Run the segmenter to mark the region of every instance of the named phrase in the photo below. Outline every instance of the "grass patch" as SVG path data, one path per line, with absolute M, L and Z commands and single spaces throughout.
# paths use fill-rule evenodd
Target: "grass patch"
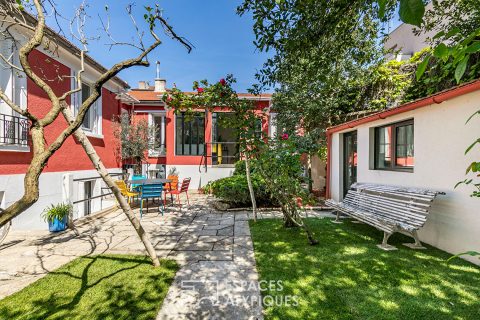
M 65 265 L 18 292 L 0 301 L 0 319 L 116 319 L 155 319 L 177 270 L 178 266 L 173 260 L 162 260 L 160 268 L 153 268 L 149 259 L 143 256 L 117 255 L 100 255 L 79 258 Z
M 412 250 L 401 245 L 402 242 L 412 242 L 413 239 L 397 234 L 391 237 L 389 243 L 396 245 L 399 250 L 387 252 L 376 247 L 381 241 L 383 234 L 372 227 L 347 221 L 340 225 L 333 224 L 330 219 L 308 219 L 307 221 L 320 243 L 316 246 L 309 246 L 304 234 L 297 229 L 284 229 L 280 220 L 272 219 L 250 223 L 255 250 L 257 265 L 261 280 L 272 281 L 282 280 L 283 291 L 264 290 L 264 305 L 267 319 L 480 319 L 480 268 L 467 262 L 457 259 L 448 264 L 444 261 L 452 255 L 429 246 L 426 250 Z M 290 294 L 298 297 L 298 305 L 281 303 Z M 265 299 L 270 294 L 281 306 L 271 305 L 272 299 Z

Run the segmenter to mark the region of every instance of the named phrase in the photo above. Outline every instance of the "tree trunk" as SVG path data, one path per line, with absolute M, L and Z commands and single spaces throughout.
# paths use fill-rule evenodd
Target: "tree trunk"
M 147 252 L 151 259 L 154 266 L 161 266 L 155 250 L 150 240 L 148 235 L 143 228 L 139 220 L 135 216 L 130 206 L 123 196 L 105 167 L 93 146 L 88 139 L 83 130 L 80 128 L 75 131 L 74 135 L 81 144 L 95 168 L 106 184 L 112 191 L 122 210 L 127 217 L 144 245 Z M 62 111 L 65 118 L 69 123 L 75 120 L 69 108 L 65 107 Z
M 307 157 L 307 166 L 308 184 L 308 189 L 310 194 L 313 193 L 313 187 L 312 170 L 312 158 L 311 154 L 308 154 Z
M 257 217 L 257 206 L 254 192 L 253 185 L 251 179 L 250 167 L 249 162 L 248 155 L 249 154 L 245 153 L 246 157 L 245 156 L 245 161 L 246 175 L 248 187 L 251 199 L 254 220 L 256 223 Z

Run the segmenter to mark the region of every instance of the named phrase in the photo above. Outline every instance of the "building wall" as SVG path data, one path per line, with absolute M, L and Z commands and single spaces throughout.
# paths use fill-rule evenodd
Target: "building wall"
M 212 158 L 208 156 L 206 160 L 202 155 L 194 156 L 176 155 L 175 148 L 175 115 L 173 110 L 167 110 L 165 122 L 166 128 L 166 135 L 165 140 L 166 148 L 166 152 L 165 156 L 153 157 L 147 156 L 148 169 L 144 165 L 144 171 L 154 168 L 158 168 L 165 166 L 166 175 L 174 166 L 179 172 L 180 182 L 183 178 L 192 177 L 190 188 L 195 190 L 200 188 L 210 181 L 230 176 L 233 174 L 233 165 L 224 165 L 218 166 L 212 165 Z M 142 119 L 147 120 L 149 112 L 164 110 L 164 106 L 153 105 L 129 106 L 123 105 L 122 107 L 132 112 L 136 120 Z M 212 113 L 208 111 L 205 124 L 205 142 L 212 142 Z M 269 127 L 268 116 L 262 120 L 262 129 L 266 135 L 269 133 Z M 259 111 L 268 107 L 268 101 L 261 101 L 256 103 Z M 207 154 L 211 154 L 211 145 L 207 144 Z M 205 161 L 207 161 L 207 168 L 205 168 Z M 148 175 L 148 172 L 143 173 Z
M 119 102 L 115 98 L 115 94 L 103 88 L 101 100 L 103 108 L 102 117 L 102 128 L 103 138 L 89 138 L 107 168 L 120 168 L 120 162 L 114 151 L 116 144 L 113 135 L 112 117 L 119 114 Z M 89 170 L 94 168 L 81 146 L 73 137 L 69 137 L 62 146 L 49 160 L 43 172 L 56 172 L 74 170 Z M 70 89 L 70 69 L 61 63 L 38 51 L 33 51 L 28 57 L 33 69 L 37 74 L 43 74 L 46 79 L 54 79 L 48 82 L 58 96 Z M 32 152 L 11 152 L 1 150 L 0 155 L 0 175 L 25 173 L 32 158 Z M 27 87 L 27 105 L 30 112 L 35 115 L 41 117 L 45 115 L 51 107 L 51 103 L 46 94 L 28 78 Z M 45 135 L 47 144 L 51 143 L 62 131 L 68 125 L 61 115 L 52 124 L 45 129 Z M 59 76 L 65 76 L 64 80 L 59 80 Z
M 50 204 L 56 204 L 67 200 L 64 188 L 64 176 L 70 173 L 73 178 L 84 177 L 99 177 L 82 147 L 74 138 L 70 137 L 65 142 L 61 148 L 50 158 L 40 178 L 40 197 L 37 203 L 13 220 L 13 229 L 46 229 L 46 224 L 40 217 L 41 212 Z M 0 150 L 0 203 L 1 207 L 7 207 L 23 195 L 23 178 L 32 158 L 32 150 L 24 152 Z M 114 139 L 112 118 L 119 114 L 119 102 L 115 97 L 115 93 L 104 88 L 102 92 L 102 136 L 93 137 L 89 138 L 107 168 L 114 172 L 119 172 L 121 167 L 120 160 L 117 156 L 116 149 L 117 144 Z M 71 69 L 62 63 L 43 52 L 36 50 L 30 54 L 29 59 L 34 71 L 45 78 L 58 96 L 71 89 Z M 30 112 L 37 116 L 42 117 L 51 109 L 51 103 L 45 93 L 28 78 L 27 83 L 27 105 Z M 51 143 L 62 131 L 68 125 L 61 115 L 51 125 L 45 128 L 45 134 L 47 145 Z M 92 201 L 92 213 L 114 204 L 111 200 L 97 199 Z M 75 201 L 85 196 L 79 182 L 74 182 L 72 193 L 68 200 Z M 94 183 L 94 196 L 100 194 L 103 183 L 99 180 Z M 77 204 L 74 215 L 75 218 L 83 216 L 83 207 Z M 86 75 L 94 78 L 93 74 Z
M 83 185 L 83 181 L 74 181 L 77 179 L 92 178 L 88 180 L 94 181 L 93 197 L 102 193 L 101 187 L 105 187 L 104 182 L 99 179 L 96 170 L 84 170 L 82 171 L 48 172 L 44 173 L 40 176 L 40 196 L 38 201 L 31 207 L 12 221 L 12 229 L 17 230 L 47 230 L 47 223 L 42 220 L 41 215 L 44 209 L 53 204 L 69 201 L 73 202 L 78 200 L 85 199 Z M 9 175 L 0 175 L 0 204 L 2 208 L 7 207 L 20 198 L 23 193 L 24 183 L 23 185 L 24 174 L 13 174 Z M 112 206 L 116 202 L 109 196 L 102 199 L 99 198 L 92 200 L 92 211 L 93 213 Z M 74 205 L 73 218 L 79 218 L 84 216 L 84 208 L 83 203 Z M 110 169 L 109 172 L 114 173 L 120 173 L 121 169 Z M 104 194 L 109 192 L 103 190 Z M 71 181 L 69 186 L 68 180 Z
M 399 50 L 399 56 L 395 57 L 399 60 L 404 60 L 408 59 L 415 53 L 419 51 L 428 46 L 427 39 L 433 37 L 436 33 L 435 31 L 427 33 L 423 33 L 418 36 L 414 34 L 415 27 L 406 23 L 402 23 L 390 33 L 384 44 L 384 48 L 389 49 L 394 48 L 395 51 Z M 432 3 L 429 3 L 426 8 L 428 10 L 432 10 Z M 394 58 L 392 55 L 390 58 Z
M 457 253 L 469 250 L 480 250 L 480 200 L 470 197 L 472 189 L 464 186 L 453 189 L 457 182 L 466 178 L 465 169 L 472 162 L 480 158 L 479 148 L 475 149 L 465 157 L 464 153 L 466 148 L 479 137 L 480 131 L 477 118 L 466 125 L 465 120 L 479 109 L 480 90 L 441 103 L 432 105 L 362 125 L 340 133 L 334 133 L 332 137 L 330 186 L 332 198 L 338 201 L 342 199 L 342 172 L 341 168 L 342 150 L 342 134 L 357 129 L 358 137 L 358 170 L 357 181 L 362 182 L 418 187 L 447 192 L 445 196 L 438 196 L 434 203 L 425 226 L 419 232 L 421 240 L 451 253 Z M 414 119 L 414 142 L 415 162 L 414 173 L 370 170 L 371 130 L 375 127 L 408 119 Z M 477 263 L 479 259 L 469 259 Z

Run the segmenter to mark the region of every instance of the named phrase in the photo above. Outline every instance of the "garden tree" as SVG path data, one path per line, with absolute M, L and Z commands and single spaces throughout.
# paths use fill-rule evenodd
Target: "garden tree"
M 81 68 L 73 80 L 78 86 L 60 95 L 56 94 L 52 88 L 48 79 L 34 71 L 28 58 L 31 53 L 40 46 L 48 47 L 55 44 L 56 34 L 46 26 L 47 13 L 52 13 L 57 21 L 60 16 L 53 1 L 47 0 L 11 0 L 0 2 L 0 15 L 2 22 L 2 32 L 5 36 L 15 39 L 10 31 L 15 28 L 32 36 L 23 43 L 16 40 L 15 45 L 19 47 L 18 51 L 20 66 L 15 64 L 11 56 L 0 56 L 1 60 L 17 72 L 23 73 L 46 94 L 51 103 L 50 109 L 46 111 L 44 116 L 39 116 L 30 112 L 28 107 L 23 109 L 12 101 L 4 92 L 0 90 L 0 98 L 17 113 L 27 118 L 31 124 L 29 130 L 31 137 L 32 158 L 24 178 L 24 194 L 16 201 L 0 213 L 0 227 L 33 205 L 39 199 L 39 178 L 47 162 L 61 147 L 68 138 L 73 135 L 79 141 L 93 165 L 115 196 L 121 208 L 134 228 L 143 243 L 155 266 L 159 266 L 159 261 L 147 234 L 126 201 L 122 196 L 94 148 L 81 128 L 85 115 L 93 104 L 101 95 L 102 86 L 115 77 L 121 71 L 134 66 L 148 66 L 149 62 L 146 56 L 162 43 L 156 32 L 157 27 L 162 27 L 168 36 L 179 41 L 190 50 L 190 45 L 182 38 L 176 35 L 170 26 L 162 16 L 158 5 L 154 8 L 146 7 L 145 18 L 147 33 L 151 38 L 149 46 L 144 44 L 144 33 L 137 24 L 133 15 L 131 4 L 127 8 L 128 15 L 132 22 L 139 38 L 133 43 L 119 42 L 113 39 L 109 25 L 102 22 L 103 28 L 110 41 L 110 48 L 120 45 L 128 45 L 139 50 L 139 54 L 135 57 L 115 63 L 112 67 L 101 74 L 93 84 L 90 96 L 84 101 L 75 116 L 71 111 L 68 102 L 70 96 L 81 90 L 82 75 L 85 71 L 85 56 L 88 51 L 88 44 L 93 39 L 86 36 L 84 28 L 87 21 L 86 5 L 82 4 L 76 11 L 74 17 L 70 22 L 70 27 L 77 26 L 77 30 L 71 34 L 80 44 L 80 56 Z M 63 116 L 67 122 L 61 133 L 49 144 L 45 138 L 45 133 L 53 122 Z M 71 77 L 57 76 L 63 81 L 72 81 Z M 57 33 L 64 33 L 61 29 Z
M 262 117 L 262 110 L 257 110 L 253 101 L 239 98 L 232 85 L 236 81 L 231 74 L 224 79 L 220 79 L 217 83 L 210 84 L 206 79 L 199 82 L 194 82 L 193 87 L 197 94 L 186 94 L 177 88 L 173 88 L 169 93 L 164 95 L 163 99 L 169 106 L 173 108 L 175 113 L 181 112 L 185 112 L 187 116 L 187 121 L 197 110 L 212 112 L 218 109 L 227 108 L 232 112 L 230 117 L 223 118 L 220 125 L 233 129 L 238 140 L 239 151 L 241 156 L 244 158 L 247 181 L 251 200 L 254 220 L 257 220 L 257 207 L 251 177 L 250 159 L 252 158 L 252 149 L 262 137 L 257 134 L 255 125 L 257 120 Z
M 368 87 L 372 71 L 371 66 L 380 63 L 383 53 L 377 40 L 378 34 L 384 31 L 383 21 L 387 21 L 394 12 L 388 9 L 382 21 L 378 16 L 378 7 L 375 1 L 367 0 L 361 1 L 339 0 L 319 2 L 303 0 L 269 1 L 246 0 L 238 9 L 239 15 L 249 11 L 253 13 L 254 20 L 255 44 L 260 51 L 273 51 L 273 56 L 267 60 L 257 76 L 259 83 L 257 89 L 262 90 L 266 87 L 276 87 L 273 101 L 278 113 L 277 117 L 279 126 L 284 128 L 291 134 L 297 129 L 296 125 L 300 124 L 305 133 L 316 137 L 324 146 L 325 128 L 344 120 L 345 115 L 363 111 L 365 107 L 358 98 L 362 93 L 361 89 Z
M 270 193 L 281 206 L 284 217 L 285 227 L 301 227 L 306 233 L 311 245 L 318 243 L 309 229 L 302 220 L 299 211 L 300 204 L 298 202 L 299 197 L 307 202 L 308 194 L 301 185 L 303 181 L 300 155 L 305 152 L 300 141 L 305 145 L 304 141 L 292 139 L 288 140 L 288 134 L 270 139 L 259 134 L 255 129 L 255 124 L 263 115 L 263 111 L 257 109 L 252 101 L 239 98 L 231 86 L 236 80 L 230 75 L 215 84 L 211 84 L 207 81 L 195 82 L 193 88 L 197 92 L 186 94 L 176 88 L 164 95 L 163 100 L 177 112 L 185 112 L 188 116 L 199 110 L 205 110 L 209 112 L 218 111 L 222 109 L 232 112 L 232 116 L 224 119 L 223 125 L 235 130 L 238 136 L 240 152 L 243 156 L 250 195 L 254 211 L 254 219 L 256 219 L 256 204 L 250 174 L 250 159 L 255 159 L 255 170 L 265 181 Z
M 301 185 L 304 181 L 302 164 L 300 160 L 302 154 L 306 153 L 304 137 L 298 136 L 289 136 L 286 132 L 278 137 L 264 141 L 257 146 L 256 159 L 257 157 L 256 169 L 265 180 L 267 188 L 280 204 L 284 218 L 284 226 L 288 228 L 295 227 L 299 227 L 304 230 L 311 245 L 319 244 L 313 234 L 303 220 L 300 214 L 301 204 L 308 202 L 310 193 Z
M 426 12 L 422 27 L 416 30 L 417 34 L 428 32 L 437 32 L 429 41 L 433 49 L 427 54 L 417 68 L 415 81 L 411 86 L 413 93 L 409 93 L 412 100 L 419 97 L 446 89 L 458 84 L 480 78 L 480 6 L 477 0 L 445 0 L 440 2 L 434 2 L 432 8 Z M 465 174 L 474 176 L 458 183 L 456 187 L 463 184 L 473 186 L 475 190 L 471 193 L 473 197 L 480 197 L 480 160 L 469 163 Z M 477 150 L 480 143 L 480 136 L 466 149 L 465 154 L 470 154 L 473 150 Z M 467 119 L 467 124 L 480 114 L 478 111 Z
M 114 135 L 119 143 L 117 152 L 119 153 L 121 159 L 125 161 L 129 160 L 133 160 L 135 165 L 135 171 L 137 172 L 141 171 L 141 164 L 146 158 L 146 154 L 149 150 L 157 148 L 159 142 L 155 138 L 159 130 L 155 125 L 150 125 L 146 119 L 141 119 L 137 121 L 133 121 L 131 115 L 125 112 L 114 119 Z
M 378 36 L 384 34 L 386 30 L 385 23 L 392 18 L 397 9 L 400 17 L 403 21 L 419 26 L 425 11 L 425 4 L 420 0 L 361 0 L 357 1 L 343 0 L 325 1 L 321 2 L 305 0 L 246 0 L 238 8 L 238 14 L 252 12 L 254 20 L 255 46 L 262 51 L 274 51 L 273 56 L 267 60 L 257 76 L 259 90 L 269 87 L 276 88 L 273 101 L 278 110 L 278 121 L 281 127 L 301 123 L 304 132 L 318 138 L 320 142 L 319 147 L 323 146 L 326 127 L 344 121 L 346 116 L 354 115 L 358 116 L 380 107 L 365 103 L 368 99 L 368 88 L 375 87 L 375 73 L 383 58 L 383 51 Z M 296 128 L 290 128 L 289 132 L 293 132 Z

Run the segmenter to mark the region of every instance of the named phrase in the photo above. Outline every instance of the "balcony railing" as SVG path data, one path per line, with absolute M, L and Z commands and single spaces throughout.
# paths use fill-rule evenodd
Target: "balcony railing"
M 21 117 L 8 115 L 4 114 L 0 114 L 0 145 L 11 145 L 28 146 L 28 134 L 29 124 L 27 119 Z

